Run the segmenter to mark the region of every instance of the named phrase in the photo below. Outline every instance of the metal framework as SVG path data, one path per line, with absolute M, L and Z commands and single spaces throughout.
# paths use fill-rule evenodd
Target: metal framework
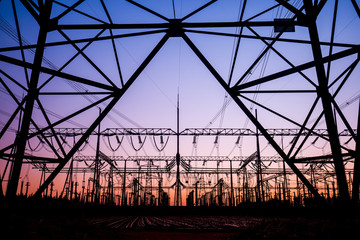
M 291 170 L 282 167 L 283 160 L 278 157 L 261 156 L 261 185 L 256 183 L 259 174 L 256 156 L 230 158 L 225 156 L 182 156 L 180 160 L 182 168 L 181 175 L 181 184 L 182 192 L 186 192 L 186 205 L 191 206 L 216 205 L 221 206 L 234 206 L 248 202 L 259 202 L 275 200 L 289 201 L 293 204 L 304 204 L 307 198 L 311 198 L 311 193 L 305 190 L 304 185 L 298 181 Z M 124 206 L 151 205 L 169 205 L 169 192 L 176 186 L 176 182 L 171 185 L 166 179 L 176 179 L 176 157 L 160 156 L 146 156 L 139 157 L 133 156 L 126 158 L 116 156 L 108 157 L 102 155 L 98 160 L 95 156 L 79 156 L 74 158 L 69 166 L 63 169 L 60 173 L 68 175 L 61 193 L 57 192 L 56 196 L 86 202 L 100 202 L 108 204 L 116 204 Z M 307 176 L 323 197 L 329 200 L 336 198 L 338 194 L 335 185 L 335 174 L 328 159 L 322 159 L 317 161 L 305 161 L 312 167 L 300 169 L 301 173 Z M 54 197 L 54 191 L 52 186 L 50 192 L 46 191 L 44 195 Z M 38 168 L 46 173 L 50 173 L 55 169 L 50 167 L 44 169 Z M 75 176 L 82 176 L 83 181 L 74 181 Z M 84 167 L 75 167 L 76 164 L 85 163 Z M 296 184 L 290 184 L 290 181 L 296 181 Z M 346 174 L 353 174 L 348 169 Z M 347 159 L 346 163 L 354 162 Z M 98 179 L 97 183 L 94 179 Z
M 357 0 L 335 1 L 317 0 L 289 1 L 279 0 L 273 1 L 254 11 L 254 1 L 239 1 L 239 19 L 232 21 L 198 21 L 193 19 L 212 8 L 221 7 L 222 0 L 212 0 L 193 9 L 180 17 L 176 17 L 174 4 L 174 14 L 164 15 L 148 6 L 132 0 L 118 1 L 159 19 L 151 23 L 129 23 L 118 18 L 112 10 L 111 3 L 103 0 L 95 1 L 97 7 L 101 8 L 103 16 L 97 16 L 84 8 L 85 3 L 91 6 L 92 1 L 78 0 L 72 2 L 53 0 L 35 1 L 30 0 L 10 1 L 6 3 L 8 19 L 14 27 L 13 37 L 17 44 L 3 42 L 0 47 L 0 83 L 2 91 L 16 106 L 5 110 L 12 112 L 1 118 L 0 153 L 2 168 L 0 196 L 12 197 L 17 195 L 22 171 L 26 162 L 37 164 L 46 162 L 55 167 L 43 167 L 48 174 L 33 196 L 40 197 L 60 173 L 69 171 L 69 164 L 79 150 L 86 145 L 90 135 L 117 136 L 131 135 L 174 136 L 198 136 L 202 135 L 225 136 L 262 136 L 276 153 L 276 157 L 285 162 L 289 173 L 293 174 L 315 198 L 322 198 L 312 176 L 308 174 L 311 164 L 304 170 L 297 165 L 311 162 L 334 166 L 333 173 L 336 177 L 336 187 L 341 199 L 359 201 L 359 137 L 357 133 L 360 120 L 356 112 L 345 113 L 340 103 L 343 90 L 348 86 L 356 91 L 359 87 L 353 76 L 358 69 L 360 45 L 357 35 L 338 40 L 336 33 L 342 28 L 337 24 L 343 3 L 355 22 L 359 22 L 360 12 Z M 180 38 L 212 76 L 212 80 L 217 81 L 231 99 L 253 125 L 253 129 L 212 129 L 208 128 L 198 129 L 173 130 L 168 128 L 123 128 L 100 130 L 100 123 L 116 110 L 115 106 L 171 38 Z M 154 35 L 162 37 L 127 79 L 123 75 L 116 40 Z M 231 60 L 229 77 L 225 78 L 193 39 L 192 35 L 226 37 L 234 40 L 234 54 Z M 290 113 L 278 111 L 271 102 L 259 101 L 250 97 L 254 95 L 276 94 L 280 99 L 284 96 L 312 96 L 314 100 L 302 117 L 295 119 Z M 77 108 L 70 107 L 65 116 L 58 116 L 44 107 L 48 96 L 59 99 L 63 96 L 81 96 L 90 101 Z M 110 44 L 111 56 L 114 61 L 116 80 L 108 75 L 101 64 L 87 51 L 92 45 L 104 42 Z M 181 156 L 177 139 L 175 195 L 175 205 L 180 205 L 181 193 L 180 169 L 191 171 L 191 159 Z M 314 141 L 316 137 L 330 144 L 330 153 L 303 157 L 299 156 L 307 143 Z M 139 170 L 115 168 L 111 163 L 117 160 L 102 156 L 97 148 L 94 164 L 94 190 L 99 189 L 95 184 L 99 182 L 101 158 L 120 173 L 139 173 Z M 258 65 L 272 53 L 279 59 L 282 65 L 266 75 L 254 76 Z M 67 67 L 81 57 L 101 77 L 86 77 L 75 70 L 68 71 Z M 253 111 L 254 106 L 295 128 L 277 130 L 265 119 L 258 118 Z M 246 53 L 242 46 L 250 42 L 261 43 L 258 57 L 248 60 L 244 68 L 237 67 Z M 52 49 L 70 49 L 68 59 L 58 68 L 47 59 Z M 312 54 L 305 59 L 286 53 L 282 44 L 304 47 Z M 102 108 L 97 117 L 72 129 L 67 128 L 66 124 L 71 124 L 90 111 L 97 111 L 98 106 Z M 26 33 L 21 18 L 24 11 L 36 26 L 31 42 L 26 40 Z M 30 154 L 29 143 L 41 141 L 52 153 L 47 156 Z M 304 87 L 290 86 L 285 90 L 276 84 L 279 80 L 295 78 L 305 83 Z M 260 177 L 267 172 L 260 165 L 267 163 L 260 154 L 258 145 L 255 173 Z M 257 182 L 257 198 L 264 198 L 265 182 L 270 180 L 265 176 Z M 278 139 L 273 136 L 293 136 L 289 149 L 285 150 Z M 65 80 L 76 90 L 57 90 L 56 85 Z M 325 14 L 327 25 L 327 38 L 323 37 L 321 27 Z M 138 179 L 134 178 L 131 186 L 122 186 L 135 189 L 139 187 Z M 287 13 L 275 19 L 271 13 L 280 10 Z M 151 166 L 152 160 L 147 160 L 147 172 L 157 173 Z M 64 137 L 73 136 L 73 144 L 65 144 Z M 303 37 L 286 35 L 300 30 Z M 230 205 L 234 202 L 234 188 L 231 187 Z M 216 187 L 223 189 L 225 182 L 218 180 Z M 198 168 L 195 173 L 208 173 L 209 170 Z M 73 30 L 86 33 L 77 37 Z M 222 172 L 234 174 L 230 167 Z M 274 31 L 271 37 L 264 33 L 270 30 Z M 350 160 L 351 167 L 343 167 Z M 350 169 L 352 180 L 346 175 Z M 74 15 L 81 17 L 81 24 Z M 93 196 L 99 196 L 100 192 L 95 192 Z M 241 161 L 245 168 L 246 159 Z M 166 168 L 158 173 L 166 173 Z M 6 194 L 2 189 L 6 184 Z M 275 171 L 275 176 L 281 172 Z M 150 186 L 150 177 L 147 181 Z

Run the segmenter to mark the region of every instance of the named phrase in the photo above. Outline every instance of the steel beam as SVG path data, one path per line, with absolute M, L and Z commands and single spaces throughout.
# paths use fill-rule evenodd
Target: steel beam
M 293 171 L 302 181 L 316 198 L 322 198 L 318 192 L 314 187 L 305 177 L 288 157 L 283 151 L 280 147 L 273 139 L 263 126 L 257 120 L 250 111 L 237 96 L 237 93 L 230 88 L 222 78 L 207 60 L 192 42 L 184 32 L 183 39 L 203 63 L 228 94 L 229 94 L 238 106 L 247 116 L 252 122 L 259 130 L 267 140 L 284 160 Z
M 234 27 L 272 27 L 276 26 L 297 25 L 303 26 L 303 23 L 297 21 L 289 22 L 267 21 L 243 21 L 239 22 L 181 22 L 181 28 L 211 28 Z M 132 24 L 59 24 L 54 28 L 65 30 L 65 29 L 72 30 L 76 30 L 87 29 L 85 30 L 94 29 L 168 29 L 172 27 L 173 23 L 172 24 L 169 18 L 170 22 L 166 23 L 154 23 Z M 181 19 L 178 20 L 181 21 Z
M 135 71 L 133 74 L 125 84 L 124 87 L 115 91 L 113 95 L 115 97 L 111 101 L 101 113 L 99 116 L 91 125 L 78 141 L 75 145 L 64 158 L 63 162 L 58 165 L 55 169 L 39 188 L 34 195 L 34 197 L 40 197 L 42 193 L 54 179 L 81 146 L 94 131 L 95 129 L 100 123 L 107 115 L 124 94 L 130 87 L 138 77 L 140 74 L 146 67 L 166 42 L 169 38 L 168 34 L 165 34 L 164 36 L 154 48 L 146 58 Z
M 39 16 L 38 14 L 31 4 L 26 0 L 20 0 L 20 1 L 24 6 L 27 10 L 38 23 L 41 24 L 41 16 Z M 39 14 L 41 15 L 41 13 Z M 45 5 L 46 7 L 46 4 Z
M 119 34 L 115 35 L 91 38 L 84 38 L 68 41 L 63 41 L 49 42 L 45 44 L 45 47 L 59 46 L 71 44 L 82 43 L 86 43 L 99 41 L 116 39 L 130 37 L 147 35 L 160 33 L 164 33 L 166 31 L 163 29 L 159 30 L 156 30 L 141 32 L 123 34 Z M 32 44 L 34 45 L 29 45 L 12 47 L 8 47 L 0 48 L 0 52 L 14 51 L 18 50 L 27 49 L 31 49 L 36 48 L 37 44 Z M 101 32 L 105 31 L 105 29 L 103 29 Z
M 256 132 L 247 128 L 186 128 L 180 132 L 180 136 L 252 136 L 256 136 Z M 126 135 L 141 136 L 176 136 L 177 133 L 173 130 L 169 128 L 107 128 L 101 132 L 101 135 L 106 136 Z M 324 140 L 329 140 L 326 138 L 328 135 L 327 129 L 312 129 L 304 128 L 303 130 L 296 128 L 266 128 L 268 133 L 273 136 L 295 136 L 299 135 L 304 136 L 309 135 L 323 137 Z M 56 135 L 67 136 L 78 136 L 84 134 L 87 128 L 54 128 Z M 348 130 L 350 129 L 345 129 L 339 133 L 339 136 L 352 136 L 357 133 L 356 129 Z M 41 130 L 44 136 L 55 136 L 49 128 L 59 124 L 52 124 L 51 126 Z M 30 128 L 31 133 L 30 137 L 34 137 L 38 133 L 36 129 Z M 95 131 L 90 135 L 96 135 Z M 303 125 L 297 124 L 300 128 Z M 262 133 L 258 134 L 262 136 Z
M 286 8 L 294 14 L 299 20 L 303 20 L 305 18 L 305 14 L 300 10 L 296 8 L 285 0 L 276 0 L 277 2 Z
M 44 49 L 44 45 L 46 41 L 48 30 L 48 24 L 50 20 L 51 11 L 53 2 L 48 0 L 45 4 L 39 16 L 39 22 L 40 28 L 37 41 L 37 46 L 33 63 L 33 68 L 31 74 L 23 117 L 19 134 L 15 141 L 16 153 L 14 162 L 11 170 L 11 174 L 7 188 L 6 196 L 11 198 L 16 196 L 23 161 L 23 157 L 25 152 L 26 144 L 30 126 L 35 100 L 38 98 L 37 87 L 41 70 L 41 66 L 43 58 Z
M 318 95 L 321 99 L 322 104 L 323 106 L 324 116 L 326 123 L 330 140 L 330 144 L 334 160 L 335 169 L 336 171 L 337 181 L 340 197 L 345 200 L 349 200 L 350 199 L 343 161 L 341 154 L 341 149 L 338 134 L 337 128 L 334 117 L 331 104 L 332 100 L 328 87 L 328 83 L 326 75 L 324 66 L 322 63 L 323 59 L 321 51 L 321 46 L 319 42 L 319 37 L 316 22 L 315 8 L 312 4 L 312 0 L 304 0 L 304 2 L 307 18 L 308 29 L 310 38 L 312 43 L 311 44 L 314 60 L 316 63 L 315 67 L 319 85 L 317 89 L 318 91 Z
M 357 4 L 356 0 L 351 0 L 351 1 L 358 16 L 360 19 L 360 9 L 358 4 Z
M 109 95 L 102 99 L 89 105 L 84 108 L 69 115 L 52 124 L 51 125 L 44 128 L 40 129 L 35 125 L 35 127 L 37 127 L 35 131 L 31 133 L 27 136 L 27 140 L 38 135 L 40 135 L 45 138 L 43 134 L 43 133 L 48 131 L 51 133 L 50 129 L 64 122 L 69 120 L 75 116 L 76 116 L 97 105 L 111 98 L 113 96 L 109 94 Z M 1 149 L 0 154 L 14 147 L 16 145 L 14 144 L 13 144 Z M 32 123 L 34 124 L 33 120 Z
M 104 90 L 114 91 L 116 88 L 111 86 L 87 79 L 73 75 L 57 71 L 49 68 L 38 66 L 35 65 L 30 63 L 21 61 L 4 55 L 0 55 L 0 61 L 2 61 L 16 65 L 23 67 L 25 67 L 33 70 L 38 68 L 39 71 L 62 78 L 66 79 L 91 86 L 103 89 Z
M 354 47 L 334 54 L 330 56 L 320 58 L 313 61 L 290 68 L 270 75 L 266 76 L 265 77 L 232 87 L 233 89 L 238 91 L 255 86 L 259 84 L 264 83 L 292 74 L 296 73 L 300 71 L 315 67 L 316 66 L 327 63 L 331 61 L 337 60 L 351 55 L 358 54 L 359 54 L 360 50 L 360 46 L 354 46 Z M 318 45 L 320 46 L 320 44 L 318 41 Z
M 352 199 L 354 203 L 358 204 L 359 200 L 359 195 L 360 175 L 360 136 L 359 132 L 360 126 L 360 98 L 359 101 L 359 108 L 358 117 L 357 128 L 356 142 L 355 158 L 354 169 L 353 181 L 352 190 Z
M 208 31 L 198 30 L 188 29 L 184 29 L 185 32 L 197 33 L 202 34 L 212 35 L 219 36 L 238 37 L 250 39 L 254 39 L 258 40 L 259 39 L 257 36 L 251 35 L 242 34 L 218 32 Z M 307 40 L 295 39 L 284 38 L 274 37 L 262 36 L 260 37 L 264 40 L 268 40 L 272 41 L 275 40 L 278 42 L 298 43 L 301 44 L 309 44 L 312 42 Z M 330 42 L 323 42 L 323 41 L 319 44 L 326 46 L 333 45 L 333 46 L 349 48 L 358 46 L 356 44 L 342 43 L 335 43 L 331 44 Z M 0 52 L 2 51 L 0 48 Z M 1 48 L 4 49 L 6 48 Z
M 81 146 L 87 139 L 90 134 L 94 131 L 97 126 L 105 117 L 112 108 L 118 101 L 120 97 L 118 96 L 114 97 L 101 114 L 91 125 L 74 146 L 68 153 L 64 158 L 62 162 L 56 167 L 44 182 L 38 189 L 35 193 L 33 197 L 40 197 L 42 193 L 54 179 L 62 169 L 68 162 L 78 150 Z
M 169 19 L 158 13 L 138 3 L 132 0 L 125 0 L 128 2 L 148 12 L 166 21 L 169 21 Z

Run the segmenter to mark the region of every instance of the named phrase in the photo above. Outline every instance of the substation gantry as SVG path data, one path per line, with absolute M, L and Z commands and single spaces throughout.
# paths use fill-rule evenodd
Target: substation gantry
M 85 202 L 93 202 L 105 204 L 115 204 L 125 206 L 153 205 L 162 206 L 170 205 L 171 196 L 170 191 L 176 189 L 176 184 L 179 184 L 179 202 L 176 201 L 176 191 L 174 191 L 174 205 L 182 205 L 181 192 L 186 192 L 186 206 L 236 206 L 243 203 L 254 202 L 265 202 L 273 200 L 289 201 L 293 204 L 303 205 L 307 198 L 313 198 L 312 194 L 292 171 L 286 167 L 282 158 L 278 156 L 261 156 L 260 152 L 255 152 L 249 156 L 235 156 L 231 158 L 227 156 L 179 156 L 179 162 L 176 156 L 107 156 L 98 148 L 95 156 L 78 155 L 71 159 L 69 166 L 63 168 L 60 173 L 67 176 L 62 190 L 56 197 Z M 165 149 L 170 137 L 183 136 L 192 138 L 195 145 L 199 137 L 215 136 L 215 141 L 222 136 L 234 136 L 238 145 L 240 137 L 254 137 L 258 138 L 260 134 L 248 129 L 205 128 L 197 129 L 186 129 L 178 133 L 172 129 L 150 128 L 112 128 L 97 132 L 92 132 L 93 137 L 101 136 L 115 154 L 123 143 L 125 136 L 130 136 L 129 141 L 134 147 L 132 137 L 139 138 L 138 152 L 145 143 L 146 137 L 156 137 L 160 138 L 159 146 L 155 145 L 160 153 Z M 336 186 L 336 175 L 333 168 L 332 155 L 320 155 L 316 156 L 292 158 L 293 162 L 308 167 L 300 169 L 301 173 L 308 178 L 310 182 L 323 197 L 330 200 L 338 197 Z M 55 170 L 54 165 L 56 159 L 36 159 L 31 154 L 24 157 L 27 163 L 32 164 L 33 168 L 42 171 L 43 175 L 50 174 Z M 67 128 L 65 129 L 56 129 L 56 135 L 62 139 L 64 145 L 75 143 L 74 139 L 82 135 L 87 129 Z M 273 137 L 277 136 L 295 138 L 299 133 L 299 129 L 266 129 Z M 314 129 L 310 132 L 304 131 L 302 135 L 312 137 L 314 143 L 320 138 L 327 138 L 327 129 Z M 344 154 L 344 163 L 350 165 L 354 163 L 354 155 Z M 53 193 L 53 184 L 50 189 L 45 190 L 44 196 L 55 197 Z M 55 137 L 50 130 L 43 133 L 49 140 Z M 347 130 L 340 132 L 341 137 L 352 137 Z M 353 170 L 348 167 L 345 172 L 352 178 Z M 20 193 L 24 194 L 22 186 Z M 115 144 L 110 143 L 115 140 Z
M 295 0 L 255 1 L 234 1 L 239 9 L 227 5 L 225 0 L 211 0 L 202 5 L 192 3 L 180 14 L 175 0 L 167 10 L 147 2 L 128 0 L 112 2 L 103 0 L 96 1 L 76 0 L 71 2 L 59 0 L 29 1 L 0 1 L 1 17 L 0 71 L 1 96 L 2 100 L 0 142 L 1 175 L 0 196 L 12 198 L 19 194 L 25 165 L 29 164 L 43 170 L 41 184 L 34 193 L 34 197 L 42 197 L 60 174 L 67 173 L 63 194 L 78 198 L 79 193 L 71 178 L 73 172 L 92 174 L 90 186 L 83 188 L 82 198 L 90 198 L 98 202 L 113 202 L 117 193 L 122 204 L 157 204 L 169 204 L 167 189 L 175 189 L 174 204 L 181 205 L 181 189 L 192 188 L 187 197 L 187 205 L 232 205 L 244 201 L 264 201 L 275 198 L 290 199 L 291 187 L 300 197 L 300 190 L 314 198 L 331 195 L 346 200 L 359 201 L 360 166 L 359 128 L 359 107 L 345 112 L 345 107 L 359 100 L 358 70 L 360 39 L 357 35 L 360 17 L 358 1 Z M 182 40 L 212 78 L 208 80 L 217 82 L 235 105 L 252 125 L 252 129 L 187 129 L 183 131 L 167 129 L 123 128 L 100 130 L 100 126 L 113 112 L 118 112 L 116 105 L 168 42 L 174 38 Z M 276 155 L 274 159 L 261 157 L 258 145 L 252 156 L 220 159 L 180 156 L 178 143 L 176 155 L 165 158 L 108 157 L 97 148 L 95 157 L 82 158 L 75 155 L 84 147 L 91 136 L 110 135 L 120 137 L 125 135 L 192 136 L 210 135 L 215 136 L 229 135 L 242 137 L 246 134 L 265 139 Z M 130 74 L 124 75 L 125 62 L 120 59 L 123 53 L 117 40 L 145 38 L 160 35 L 159 40 Z M 229 76 L 225 77 L 201 44 L 204 38 L 225 38 L 233 40 Z M 113 62 L 111 76 L 97 56 L 90 53 L 90 47 L 105 44 Z M 285 134 L 286 129 L 272 128 L 273 118 L 292 126 L 287 133 L 293 137 L 286 150 L 280 140 L 274 136 Z M 329 151 L 319 154 L 300 156 L 317 138 L 329 145 Z M 156 20 L 140 23 L 129 15 L 118 16 L 123 9 L 133 9 Z M 54 112 L 65 97 L 77 99 L 62 111 Z M 272 116 L 271 120 L 255 116 L 254 107 Z M 174 186 L 162 181 L 161 175 L 175 175 Z M 34 153 L 33 146 L 39 144 L 52 154 Z M 80 58 L 96 75 L 88 74 L 77 62 Z M 258 65 L 265 63 L 272 67 L 271 71 L 259 70 Z M 257 96 L 276 95 L 276 100 L 267 101 Z M 227 20 L 220 12 L 226 12 L 228 17 L 236 10 L 235 19 Z M 153 193 L 153 179 L 157 179 L 157 197 Z M 276 109 L 278 105 L 289 103 L 287 110 Z M 122 177 L 121 185 L 115 186 L 114 177 Z M 211 161 L 216 162 L 215 167 L 200 166 Z M 295 105 L 295 98 L 303 95 L 301 104 Z M 66 142 L 65 138 L 73 133 L 73 143 Z M 296 109 L 312 99 L 305 109 Z M 82 160 L 84 168 L 73 166 Z M 130 162 L 136 162 L 136 167 L 125 166 Z M 101 178 L 106 176 L 107 184 L 101 184 Z M 216 181 L 205 177 L 216 174 Z M 290 185 L 286 181 L 297 181 L 297 185 Z M 276 56 L 277 61 L 265 60 Z M 270 167 L 281 163 L 282 167 Z

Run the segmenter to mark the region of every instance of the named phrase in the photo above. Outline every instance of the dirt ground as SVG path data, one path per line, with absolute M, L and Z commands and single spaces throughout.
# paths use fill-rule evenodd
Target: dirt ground
M 182 211 L 184 209 L 160 211 L 156 209 L 146 212 L 141 209 L 114 210 L 110 209 L 88 208 L 80 210 L 76 207 L 69 207 L 57 206 L 45 207 L 41 204 L 11 207 L 2 204 L 0 210 L 0 239 L 47 240 L 81 240 L 86 239 L 90 240 L 141 239 L 155 240 L 202 239 L 210 240 L 221 239 L 237 239 L 241 240 L 252 239 L 349 239 L 357 239 L 360 234 L 360 218 L 358 209 L 354 212 L 348 209 L 340 210 L 326 209 L 320 211 L 316 209 L 301 209 L 296 211 L 289 209 L 290 214 L 282 209 L 283 213 L 279 215 L 277 209 L 265 210 L 261 209 L 249 210 L 244 214 L 238 214 L 237 209 L 219 209 L 212 211 L 206 209 L 200 212 Z
M 288 218 L 278 217 L 258 217 L 254 218 L 250 217 L 219 216 L 193 217 L 173 217 L 162 216 L 158 218 L 167 221 L 170 219 L 182 223 L 191 221 L 191 226 L 183 227 L 174 225 L 150 226 L 138 226 L 126 227 L 116 226 L 116 221 L 122 218 L 118 216 L 108 217 L 81 217 L 81 218 L 65 216 L 35 216 L 13 215 L 1 220 L 1 239 L 49 239 L 53 240 L 68 239 L 76 240 L 85 239 L 93 240 L 98 239 L 104 240 L 121 239 L 160 239 L 164 240 L 169 239 L 175 240 L 180 239 L 204 239 L 208 240 L 223 239 L 339 239 L 349 239 L 353 236 L 360 236 L 359 219 Z M 213 222 L 213 228 L 208 224 Z

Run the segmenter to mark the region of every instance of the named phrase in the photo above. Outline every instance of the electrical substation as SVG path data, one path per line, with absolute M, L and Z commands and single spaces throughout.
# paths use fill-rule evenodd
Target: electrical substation
M 11 0 L 1 1 L 0 86 L 1 105 L 0 118 L 0 142 L 1 198 L 25 197 L 66 199 L 74 202 L 119 206 L 202 206 L 233 207 L 259 203 L 281 203 L 290 206 L 306 206 L 318 201 L 330 204 L 338 201 L 359 203 L 360 151 L 358 129 L 360 124 L 359 43 L 360 10 L 358 1 L 295 0 L 257 1 L 161 1 L 161 5 L 148 1 L 111 1 Z M 187 91 L 187 85 L 195 84 L 190 95 Z M 151 103 L 160 96 L 160 106 Z M 195 104 L 204 98 L 202 109 Z M 170 105 L 171 110 L 163 110 L 162 104 Z M 130 115 L 139 107 L 141 114 Z M 165 87 L 174 84 L 170 91 Z M 220 100 L 217 106 L 212 100 Z

